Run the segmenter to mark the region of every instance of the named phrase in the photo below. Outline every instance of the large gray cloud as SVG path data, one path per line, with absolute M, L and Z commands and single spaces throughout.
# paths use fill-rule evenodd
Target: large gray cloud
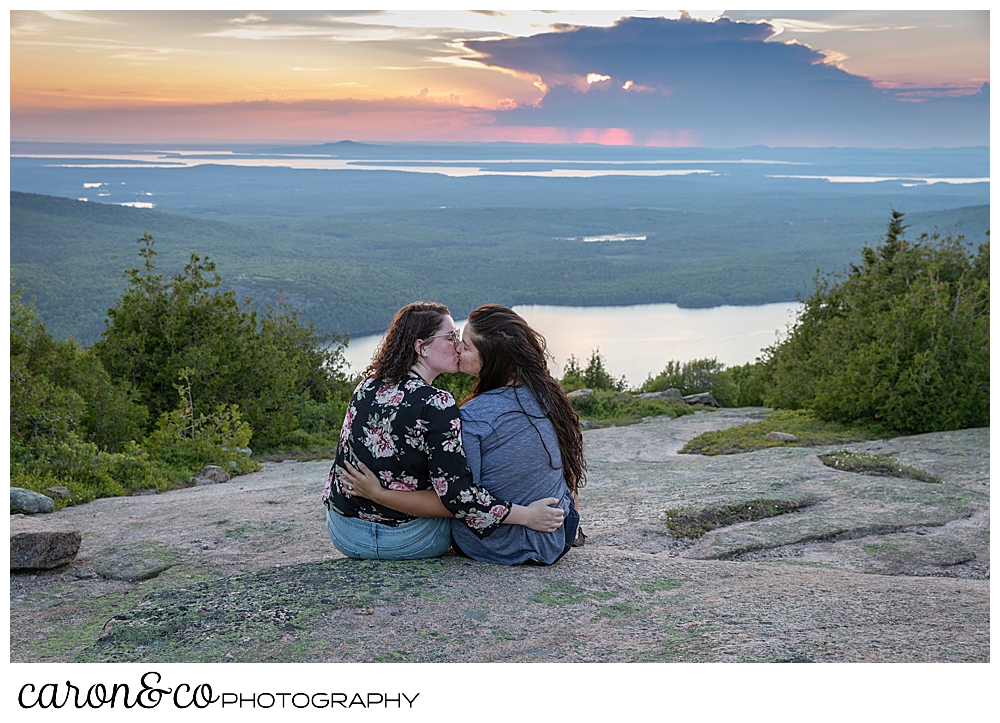
M 498 122 L 507 125 L 595 127 L 621 127 L 633 130 L 638 141 L 659 129 L 689 129 L 706 145 L 829 143 L 833 145 L 988 145 L 988 87 L 977 97 L 929 99 L 921 103 L 905 102 L 892 91 L 876 88 L 870 80 L 826 63 L 824 55 L 804 45 L 766 42 L 775 32 L 770 24 L 739 22 L 723 18 L 710 22 L 689 19 L 623 18 L 611 27 L 576 27 L 528 37 L 466 42 L 484 65 L 540 76 L 548 91 L 537 107 L 521 107 L 498 114 Z M 611 78 L 588 85 L 582 79 L 591 73 Z

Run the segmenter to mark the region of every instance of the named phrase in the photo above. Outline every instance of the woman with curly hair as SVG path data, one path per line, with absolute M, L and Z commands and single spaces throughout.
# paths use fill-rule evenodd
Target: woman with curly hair
M 547 369 L 545 339 L 511 309 L 490 303 L 472 311 L 459 343 L 459 369 L 479 378 L 460 411 L 463 444 L 474 482 L 496 496 L 522 504 L 542 496 L 554 501 L 565 514 L 565 524 L 559 529 L 543 530 L 520 526 L 506 526 L 485 537 L 458 520 L 452 522 L 453 545 L 462 553 L 480 561 L 509 565 L 555 563 L 576 543 L 579 519 L 575 504 L 576 492 L 585 482 L 585 465 L 579 419 L 567 395 Z M 362 468 L 345 470 L 354 493 L 372 497 L 388 508 L 413 510 L 411 495 L 397 489 L 387 489 Z
M 498 498 L 473 481 L 462 446 L 461 420 L 452 394 L 430 386 L 440 373 L 458 371 L 457 330 L 446 305 L 418 301 L 400 309 L 351 398 L 341 433 L 336 457 L 323 498 L 327 508 L 327 530 L 335 547 L 349 557 L 364 559 L 414 559 L 439 556 L 451 547 L 451 517 L 477 539 L 488 537 L 503 526 L 526 526 L 537 531 L 555 531 L 561 526 L 564 514 L 556 498 L 535 500 L 525 505 Z M 373 469 L 376 486 L 388 492 L 406 492 L 408 505 L 405 510 L 358 496 L 346 469 Z

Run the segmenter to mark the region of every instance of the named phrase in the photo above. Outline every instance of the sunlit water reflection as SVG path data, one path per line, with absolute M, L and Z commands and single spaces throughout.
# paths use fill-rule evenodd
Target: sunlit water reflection
M 558 377 L 571 354 L 585 365 L 593 350 L 599 349 L 610 372 L 616 376 L 625 375 L 630 385 L 642 384 L 648 374 L 656 375 L 670 360 L 687 361 L 693 359 L 715 357 L 728 366 L 754 361 L 764 347 L 774 344 L 779 332 L 784 333 L 800 307 L 799 302 L 784 302 L 755 306 L 724 306 L 705 309 L 684 309 L 672 304 L 603 307 L 515 306 L 514 310 L 545 336 L 554 359 L 553 371 Z M 345 355 L 353 371 L 361 371 L 368 363 L 381 335 L 353 338 Z M 465 320 L 456 320 L 463 327 Z

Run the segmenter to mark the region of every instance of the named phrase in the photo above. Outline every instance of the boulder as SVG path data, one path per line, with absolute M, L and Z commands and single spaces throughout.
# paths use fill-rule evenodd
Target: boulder
M 10 519 L 10 570 L 46 570 L 71 562 L 80 548 L 80 542 L 83 538 L 79 530 L 55 529 L 50 525 L 39 524 L 35 519 L 14 514 Z
M 632 399 L 661 399 L 667 401 L 683 402 L 684 398 L 679 390 L 675 388 L 670 388 L 662 391 L 643 393 L 633 395 Z
M 31 514 L 52 512 L 55 504 L 51 498 L 39 493 L 29 490 L 17 487 L 10 487 L 10 508 L 11 512 L 22 512 Z
M 48 569 L 67 564 L 74 559 L 80 547 L 82 536 L 78 530 L 64 531 L 54 531 L 33 530 L 29 531 L 11 532 L 10 541 L 10 570 L 39 569 Z
M 596 428 L 596 423 L 590 420 L 580 420 L 580 426 L 581 430 L 592 429 Z
M 221 467 L 213 465 L 207 465 L 202 468 L 197 476 L 200 478 L 207 478 L 216 483 L 224 483 L 230 481 L 230 475 Z
M 693 394 L 684 396 L 683 400 L 686 404 L 693 405 L 698 404 L 715 407 L 719 407 L 719 405 L 710 392 L 705 392 L 703 393 Z
M 792 434 L 773 431 L 766 434 L 765 439 L 767 441 L 785 441 L 792 442 L 797 441 L 797 437 Z
M 574 403 L 578 400 L 584 401 L 590 399 L 594 393 L 592 389 L 585 388 L 569 392 L 567 396 Z

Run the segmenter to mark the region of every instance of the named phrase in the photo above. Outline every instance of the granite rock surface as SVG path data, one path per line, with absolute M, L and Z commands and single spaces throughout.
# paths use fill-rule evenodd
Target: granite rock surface
M 103 499 L 45 516 L 84 534 L 78 555 L 70 564 L 55 570 L 11 573 L 11 661 L 174 662 L 440 662 L 837 661 L 989 661 L 989 429 L 973 429 L 838 446 L 890 456 L 936 475 L 940 484 L 860 475 L 825 467 L 816 456 L 830 448 L 778 447 L 745 454 L 710 457 L 677 454 L 682 445 L 701 432 L 760 420 L 768 409 L 727 409 L 584 432 L 589 480 L 580 495 L 581 524 L 589 540 L 553 567 L 499 567 L 452 556 L 417 562 L 351 561 L 337 553 L 326 536 L 321 495 L 330 461 L 267 463 L 262 471 L 217 484 L 140 497 Z M 741 504 L 755 500 L 794 501 L 794 512 L 715 528 L 696 539 L 677 539 L 665 527 L 667 509 Z

